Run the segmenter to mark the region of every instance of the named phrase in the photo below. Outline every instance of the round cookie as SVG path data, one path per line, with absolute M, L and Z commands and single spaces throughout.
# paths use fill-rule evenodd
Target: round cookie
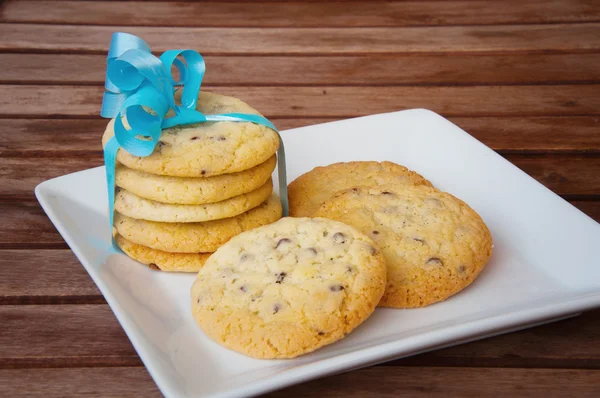
M 387 262 L 388 276 L 386 291 L 379 305 L 388 307 L 405 308 L 422 307 L 445 299 L 467 287 L 477 276 L 487 263 L 492 253 L 492 237 L 481 217 L 465 203 L 451 195 L 426 186 L 409 187 L 396 184 L 377 188 L 357 187 L 339 193 L 322 205 L 316 213 L 317 216 L 330 218 L 352 225 L 371 237 L 382 251 Z
M 242 232 L 271 223 L 281 218 L 282 208 L 278 195 L 272 194 L 270 198 L 259 206 L 237 216 L 223 219 L 196 223 L 172 223 L 158 222 L 134 219 L 115 212 L 114 217 L 114 226 L 119 234 L 131 242 L 154 249 L 174 253 L 200 253 L 213 252 L 230 239 Z
M 386 271 L 383 257 L 371 239 L 350 226 L 332 220 L 288 217 L 277 222 L 239 235 L 217 250 L 200 271 L 191 289 L 192 311 L 198 325 L 213 340 L 231 349 L 256 358 L 290 358 L 313 351 L 344 337 L 371 315 L 385 290 Z
M 163 176 L 147 173 L 129 168 L 117 163 L 115 178 L 117 186 L 123 188 L 139 197 L 164 203 L 193 205 L 218 202 L 258 189 L 269 180 L 276 165 L 276 156 L 272 156 L 267 161 L 247 170 L 235 173 L 227 174 L 204 178 L 192 178 Z
M 375 187 L 385 184 L 394 183 L 408 185 L 423 185 L 432 186 L 430 182 L 416 172 L 410 170 L 403 166 L 387 161 L 382 162 L 368 161 L 355 161 L 357 162 L 337 163 L 322 167 L 317 167 L 294 180 L 288 187 L 289 205 L 290 216 L 302 217 L 312 216 L 319 206 L 337 192 L 357 186 L 371 186 Z
M 160 140 L 153 153 L 146 157 L 134 156 L 121 149 L 117 154 L 117 160 L 127 167 L 153 174 L 184 177 L 206 177 L 243 171 L 265 162 L 276 152 L 279 146 L 279 138 L 276 132 L 267 127 L 248 122 L 207 122 L 173 127 L 163 130 Z M 197 109 L 205 114 L 226 113 L 239 113 L 260 114 L 238 99 L 205 92 L 200 92 Z M 103 146 L 114 134 L 114 118 L 108 124 L 103 137 Z
M 273 191 L 273 185 L 270 179 L 263 186 L 251 192 L 233 197 L 217 203 L 209 203 L 202 205 L 189 205 L 167 204 L 141 198 L 123 189 L 119 189 L 115 197 L 115 210 L 124 215 L 133 218 L 152 221 L 165 222 L 200 222 L 226 218 L 238 215 L 258 206 L 270 197 Z
M 141 263 L 148 265 L 152 268 L 156 268 L 163 271 L 174 272 L 196 272 L 200 270 L 212 253 L 170 253 L 142 246 L 129 241 L 120 235 L 116 233 L 115 240 L 118 246 L 131 258 Z

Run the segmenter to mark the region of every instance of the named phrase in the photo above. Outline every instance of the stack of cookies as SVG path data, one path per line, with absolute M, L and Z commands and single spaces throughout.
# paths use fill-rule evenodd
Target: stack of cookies
M 124 252 L 137 261 L 165 271 L 195 272 L 199 270 L 211 254 L 227 241 L 241 232 L 271 223 L 281 218 L 281 202 L 273 192 L 271 175 L 275 167 L 279 138 L 276 132 L 264 126 L 242 122 L 213 122 L 179 126 L 164 130 L 153 153 L 146 157 L 136 157 L 121 149 L 117 153 L 114 235 L 117 243 Z M 199 96 L 197 109 L 204 114 L 237 113 L 260 114 L 239 99 L 203 92 Z M 114 135 L 114 119 L 108 125 L 103 137 L 103 144 Z
M 487 227 L 479 215 L 464 202 L 448 193 L 439 191 L 422 176 L 402 166 L 389 162 L 348 162 L 315 168 L 292 182 L 289 187 L 290 216 L 323 217 L 343 222 L 356 228 L 373 240 L 381 250 L 387 265 L 387 283 L 385 292 L 379 305 L 384 307 L 405 308 L 421 307 L 444 300 L 468 286 L 484 268 L 492 254 L 492 237 Z

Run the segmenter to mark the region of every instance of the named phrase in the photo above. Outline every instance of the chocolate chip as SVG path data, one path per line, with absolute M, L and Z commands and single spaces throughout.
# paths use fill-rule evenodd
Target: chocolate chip
M 275 283 L 280 284 L 281 284 L 287 275 L 288 274 L 284 272 L 280 272 L 282 273 L 277 274 L 277 278 Z
M 240 261 L 245 261 L 253 259 L 254 257 L 253 255 L 248 253 L 244 253 L 240 258 Z
M 425 244 L 425 240 L 424 240 L 420 238 L 413 238 L 414 241 L 419 242 L 422 244 Z
M 344 286 L 340 285 L 333 285 L 329 287 L 330 291 L 334 292 L 338 292 L 343 290 L 345 289 Z
M 442 266 L 443 264 L 442 260 L 440 258 L 436 257 L 432 257 L 428 259 L 426 263 L 428 265 L 437 265 Z
M 321 331 L 318 331 L 318 335 L 321 336 L 325 335 L 325 332 Z
M 277 249 L 280 245 L 288 243 L 291 243 L 291 240 L 287 238 L 284 238 L 280 239 L 277 243 L 276 247 Z
M 354 191 L 355 193 L 360 191 L 359 190 L 358 188 L 353 188 L 351 189 L 353 193 Z
M 375 230 L 374 231 L 373 229 L 372 234 L 377 235 L 379 234 L 379 231 Z
M 190 140 L 193 141 L 198 139 L 201 137 L 195 136 L 193 137 L 191 137 Z
M 311 252 L 315 255 L 317 254 L 317 250 L 315 248 L 311 247 L 311 248 L 306 249 Z
M 201 170 L 201 175 L 205 175 L 206 174 L 206 170 Z
M 279 312 L 282 308 L 279 304 L 275 304 L 273 307 L 273 314 L 275 314 Z
M 393 195 L 393 193 L 388 191 L 382 191 L 381 194 L 384 195 Z
M 242 286 L 239 288 L 242 292 L 246 292 L 247 290 L 248 289 L 244 286 Z
M 351 273 L 353 272 L 353 268 L 349 266 L 346 267 L 346 272 L 350 272 Z
M 458 268 L 458 272 L 463 273 L 464 273 L 466 269 L 465 265 L 460 265 Z
M 159 270 L 161 269 L 154 263 L 151 263 L 148 265 L 150 269 Z
M 197 301 L 197 303 L 200 303 L 200 298 L 198 298 Z
M 333 235 L 333 239 L 334 243 L 339 244 L 344 243 L 346 242 L 346 238 L 344 234 L 339 232 Z
M 226 139 L 227 138 L 223 136 L 220 136 L 216 137 L 211 137 L 212 140 L 221 141 L 225 141 Z

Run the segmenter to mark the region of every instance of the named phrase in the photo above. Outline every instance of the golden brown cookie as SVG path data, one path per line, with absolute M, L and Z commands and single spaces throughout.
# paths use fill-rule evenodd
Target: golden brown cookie
M 290 358 L 307 353 L 343 338 L 372 314 L 385 289 L 386 271 L 383 257 L 370 238 L 349 226 L 332 220 L 288 217 L 277 222 L 239 235 L 217 250 L 200 271 L 193 285 L 191 293 L 193 315 L 199 325 L 210 338 L 231 349 L 256 358 Z
M 300 176 L 290 184 L 288 189 L 289 199 L 289 208 L 290 216 L 303 217 L 312 216 L 319 206 L 337 192 L 357 186 L 371 186 L 376 187 L 384 184 L 421 185 L 431 186 L 430 182 L 415 172 L 392 162 L 356 161 L 357 162 L 337 163 L 322 167 L 318 167 Z
M 274 155 L 279 146 L 279 138 L 276 132 L 267 127 L 249 122 L 210 122 L 178 126 L 163 130 L 160 139 L 153 153 L 146 157 L 133 156 L 121 148 L 117 154 L 117 161 L 130 168 L 153 174 L 183 177 L 207 177 L 243 171 L 265 162 Z M 202 91 L 199 97 L 197 109 L 205 114 L 226 113 L 242 113 L 257 114 L 259 113 L 238 99 L 210 93 Z M 109 122 L 103 137 L 103 146 L 114 134 L 114 119 Z
M 276 156 L 272 156 L 269 160 L 250 169 L 235 173 L 218 175 L 213 177 L 201 178 L 170 177 L 152 174 L 128 168 L 122 164 L 117 164 L 116 171 L 116 185 L 142 198 L 164 203 L 194 205 L 218 202 L 256 190 L 269 180 L 276 165 Z
M 168 204 L 141 198 L 123 189 L 119 189 L 115 197 L 115 211 L 132 218 L 162 222 L 200 222 L 226 218 L 236 216 L 258 206 L 270 197 L 273 191 L 273 182 L 269 179 L 263 186 L 251 192 L 239 195 L 220 202 L 195 205 Z
M 129 241 L 120 235 L 116 233 L 115 240 L 118 246 L 131 258 L 143 264 L 149 265 L 152 268 L 156 268 L 163 271 L 176 272 L 196 272 L 200 270 L 212 253 L 170 253 L 139 245 Z
M 477 277 L 488 261 L 492 252 L 492 237 L 481 217 L 465 203 L 451 195 L 427 186 L 407 186 L 402 184 L 388 185 L 380 187 L 356 187 L 337 194 L 322 205 L 315 215 L 334 219 L 356 227 L 375 241 L 385 256 L 388 270 L 388 280 L 386 290 L 379 306 L 402 308 L 422 307 L 445 299 L 467 287 Z
M 273 194 L 269 199 L 259 206 L 237 216 L 228 218 L 204 222 L 192 223 L 174 223 L 158 222 L 134 219 L 115 212 L 114 225 L 118 233 L 131 242 L 158 250 L 174 253 L 200 253 L 213 252 L 219 247 L 233 237 L 244 231 L 268 224 L 281 218 L 282 209 L 279 197 Z

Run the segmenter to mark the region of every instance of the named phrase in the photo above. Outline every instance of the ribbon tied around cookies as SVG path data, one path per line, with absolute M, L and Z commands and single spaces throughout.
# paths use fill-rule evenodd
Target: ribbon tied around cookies
M 249 122 L 265 126 L 277 132 L 276 127 L 267 119 L 260 115 L 236 113 L 206 115 L 196 110 L 197 100 L 205 70 L 204 60 L 199 53 L 191 49 L 166 51 L 158 58 L 152 54 L 148 44 L 135 35 L 118 32 L 113 34 L 108 54 L 104 96 L 100 116 L 107 118 L 115 118 L 114 135 L 105 145 L 104 156 L 108 193 L 110 225 L 113 226 L 113 220 L 115 193 L 115 168 L 117 151 L 121 148 L 135 156 L 144 157 L 151 155 L 159 141 L 162 130 L 173 126 L 206 122 L 230 121 L 235 122 Z M 279 190 L 284 216 L 288 214 L 285 154 L 282 140 L 279 136 L 280 142 L 277 154 Z M 174 93 L 181 89 L 181 104 L 176 103 Z M 179 76 L 177 81 L 172 74 L 173 68 L 177 69 Z

